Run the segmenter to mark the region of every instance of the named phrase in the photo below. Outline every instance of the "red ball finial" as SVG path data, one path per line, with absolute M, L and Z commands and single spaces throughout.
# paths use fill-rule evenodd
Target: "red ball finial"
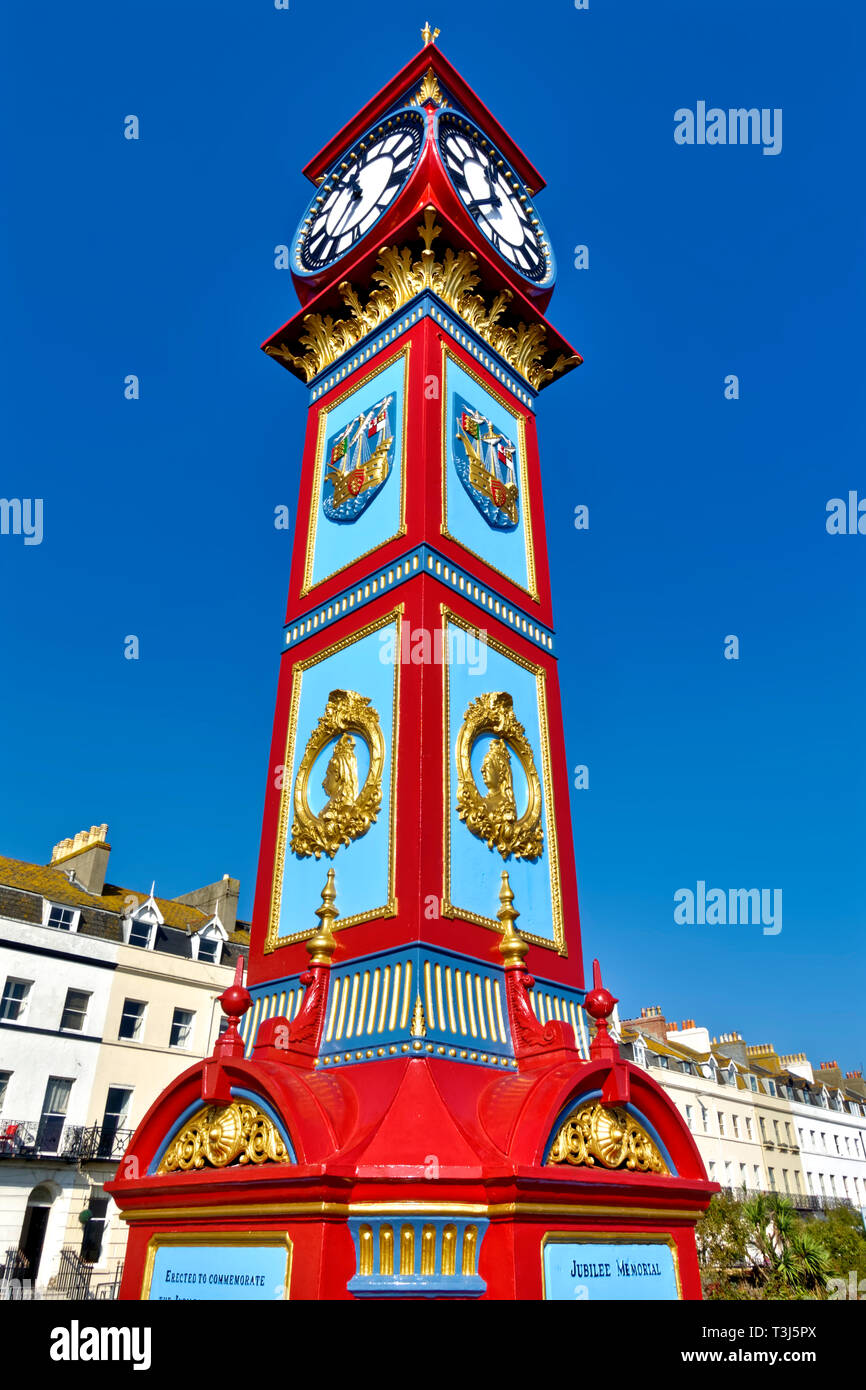
M 607 1018 L 612 1012 L 618 1000 L 603 986 L 599 962 L 596 958 L 593 962 L 593 988 L 585 997 L 584 1006 L 589 1014 L 598 1021 Z

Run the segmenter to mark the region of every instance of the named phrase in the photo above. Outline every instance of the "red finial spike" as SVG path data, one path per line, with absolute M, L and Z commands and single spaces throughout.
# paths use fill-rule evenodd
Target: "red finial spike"
M 593 962 L 593 988 L 585 997 L 584 1006 L 586 1010 L 596 1022 L 596 1035 L 591 1044 L 590 1054 L 593 1059 L 600 1058 L 616 1059 L 619 1055 L 617 1046 L 609 1032 L 607 1019 L 618 1001 L 602 983 L 601 971 L 599 962 L 596 958 Z
M 602 983 L 601 971 L 599 962 L 596 958 L 593 962 L 593 988 L 585 997 L 585 1007 L 592 1017 L 599 1021 L 606 1019 L 610 1014 L 618 1001 Z
M 244 957 L 239 955 L 236 962 L 234 981 L 219 998 L 223 1013 L 229 1017 L 229 1024 L 214 1046 L 214 1057 L 243 1056 L 244 1046 L 238 1030 L 238 1019 L 251 1007 L 252 999 L 250 993 L 243 983 L 244 967 Z

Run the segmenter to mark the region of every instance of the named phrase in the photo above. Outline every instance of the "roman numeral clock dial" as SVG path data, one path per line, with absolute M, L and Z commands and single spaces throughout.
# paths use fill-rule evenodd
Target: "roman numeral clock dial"
M 539 287 L 552 284 L 554 276 L 553 259 L 546 234 L 523 185 L 496 149 L 477 127 L 456 113 L 443 112 L 438 119 L 437 136 L 440 155 L 445 169 L 456 191 L 480 230 L 496 251 L 518 273 Z
M 294 270 L 300 274 L 315 274 L 346 255 L 373 227 L 406 183 L 416 165 L 424 140 L 424 118 L 417 110 L 399 111 L 370 130 L 328 174 L 299 226 L 294 253 Z

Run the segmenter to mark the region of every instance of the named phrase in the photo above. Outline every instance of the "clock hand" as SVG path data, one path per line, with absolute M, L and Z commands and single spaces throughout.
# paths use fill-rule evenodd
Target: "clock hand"
M 477 213 L 482 207 L 490 205 L 496 208 L 501 208 L 501 200 L 495 196 L 485 199 L 475 200 L 467 206 L 471 213 Z

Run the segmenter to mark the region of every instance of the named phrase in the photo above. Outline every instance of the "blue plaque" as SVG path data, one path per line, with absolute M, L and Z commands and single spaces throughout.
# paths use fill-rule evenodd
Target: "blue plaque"
M 550 1300 L 591 1300 L 624 1301 L 677 1300 L 679 1296 L 677 1275 L 672 1248 L 665 1241 L 632 1243 L 615 1241 L 604 1244 L 586 1240 L 546 1240 L 543 1250 L 544 1298 Z
M 154 1251 L 150 1275 L 142 1297 L 154 1301 L 186 1301 L 217 1300 L 221 1301 L 280 1300 L 288 1297 L 288 1282 L 290 1249 L 284 1236 L 278 1244 L 227 1243 L 214 1245 L 169 1243 L 159 1245 Z

